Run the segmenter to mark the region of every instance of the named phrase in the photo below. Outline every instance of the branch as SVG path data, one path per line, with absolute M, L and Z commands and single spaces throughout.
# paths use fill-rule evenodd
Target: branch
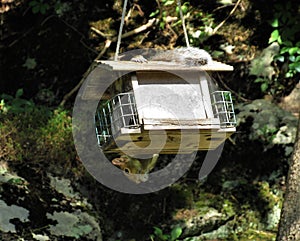
M 63 99 L 59 105 L 60 106 L 64 106 L 68 99 L 79 89 L 89 73 L 94 69 L 95 65 L 95 61 L 100 59 L 105 53 L 110 46 L 112 42 L 113 42 L 117 41 L 117 37 L 111 38 L 113 39 L 108 39 L 109 36 L 104 34 L 99 30 L 93 27 L 92 26 L 91 30 L 103 37 L 107 37 L 104 48 L 102 50 L 94 60 L 90 67 L 89 68 L 85 73 L 82 78 L 76 86 L 63 97 Z M 152 18 L 154 19 L 151 19 L 145 24 L 133 30 L 123 34 L 121 38 L 125 38 L 134 35 L 143 31 L 147 29 L 152 26 L 155 22 L 157 18 Z
M 224 25 L 227 20 L 231 17 L 236 10 L 241 1 L 242 0 L 238 0 L 237 2 L 227 17 L 216 27 L 214 29 L 212 34 L 215 34 L 219 29 L 220 28 Z
M 101 37 L 108 38 L 113 37 L 113 35 L 111 34 L 106 34 L 96 28 L 92 26 L 91 29 L 93 31 L 97 34 L 101 36 Z
M 124 38 L 134 35 L 143 31 L 144 31 L 150 27 L 155 23 L 156 19 L 157 18 L 153 18 L 151 19 L 145 24 L 135 29 L 130 31 L 123 34 L 122 33 L 122 38 Z M 111 41 L 115 42 L 117 39 L 117 37 L 114 37 Z
M 238 93 L 230 88 L 222 79 L 223 78 L 221 78 L 219 73 L 217 73 L 218 79 L 221 83 L 225 89 L 229 90 L 231 92 L 240 99 L 245 102 L 249 102 L 252 101 L 243 97 Z

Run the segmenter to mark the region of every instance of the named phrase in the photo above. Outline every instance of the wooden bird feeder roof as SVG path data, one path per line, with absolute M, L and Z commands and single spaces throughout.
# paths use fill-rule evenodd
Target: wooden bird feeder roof
M 105 61 L 101 60 L 102 61 L 96 61 L 99 63 L 99 67 L 100 67 L 107 70 L 116 71 L 143 71 L 147 70 L 152 71 L 150 70 L 161 71 L 175 71 L 173 70 L 182 71 L 233 71 L 233 66 L 228 65 L 220 62 L 214 61 L 210 64 L 199 66 L 188 66 L 180 64 L 174 63 L 176 62 L 154 61 L 149 61 L 146 63 L 138 63 L 131 61 L 113 61 L 109 60 Z

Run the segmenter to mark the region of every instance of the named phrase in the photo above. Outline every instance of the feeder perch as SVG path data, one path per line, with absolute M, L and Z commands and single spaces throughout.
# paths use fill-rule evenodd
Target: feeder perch
M 114 76 L 116 80 L 107 90 L 100 100 L 95 116 L 95 126 L 98 143 L 105 153 L 150 154 L 157 153 L 166 154 L 189 153 L 199 150 L 208 150 L 215 149 L 231 135 L 235 132 L 236 120 L 230 91 L 221 91 L 215 90 L 207 72 L 218 71 L 232 71 L 234 67 L 214 61 L 211 64 L 191 67 L 173 63 L 154 61 L 142 64 L 126 61 L 99 61 L 97 66 L 83 92 L 82 99 L 99 99 L 99 92 L 105 84 L 105 76 Z

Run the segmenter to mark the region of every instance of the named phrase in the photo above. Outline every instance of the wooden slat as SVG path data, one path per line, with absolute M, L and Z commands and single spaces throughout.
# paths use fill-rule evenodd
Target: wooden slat
M 208 80 L 209 76 L 204 72 L 199 72 L 199 81 L 201 88 L 201 96 L 198 96 L 202 99 L 204 107 L 204 108 L 207 118 L 213 118 L 214 114 L 213 113 L 211 101 L 210 95 L 210 91 L 208 85 Z
M 96 62 L 100 63 L 99 67 L 107 70 L 118 71 L 130 71 L 149 70 L 153 70 L 170 71 L 174 70 L 183 71 L 189 71 L 193 70 L 204 71 L 233 71 L 233 66 L 228 65 L 220 62 L 214 61 L 210 64 L 201 66 L 188 66 L 171 62 L 155 61 L 149 61 L 146 63 L 138 63 L 130 61 L 121 61 L 101 60 Z
M 235 128 L 229 128 L 218 131 L 214 130 L 202 130 L 180 131 L 182 130 L 153 131 L 149 132 L 144 130 L 141 134 L 120 135 L 113 140 L 107 145 L 103 149 L 105 153 L 120 153 L 124 152 L 127 154 L 151 154 L 155 153 L 166 154 L 175 154 L 179 153 L 182 154 L 189 153 L 193 152 L 197 150 L 212 150 L 216 148 L 223 142 L 231 135 L 235 132 Z
M 143 122 L 143 128 L 146 130 L 160 130 L 164 129 L 168 130 L 173 129 L 179 130 L 196 129 L 220 129 L 220 120 L 217 118 L 197 119 L 187 120 L 189 119 L 180 119 L 182 120 L 174 119 L 175 120 L 169 119 L 171 120 L 165 119 L 145 119 L 144 117 Z

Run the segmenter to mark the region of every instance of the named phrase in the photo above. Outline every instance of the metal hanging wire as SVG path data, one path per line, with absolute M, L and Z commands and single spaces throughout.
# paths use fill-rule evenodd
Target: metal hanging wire
M 185 40 L 186 42 L 186 46 L 189 47 L 190 47 L 189 39 L 188 36 L 185 24 L 185 21 L 184 16 L 182 11 L 181 2 L 180 0 L 177 0 L 177 7 L 178 5 L 180 15 L 183 28 Z
M 127 6 L 128 0 L 124 0 L 124 3 L 122 13 L 121 21 L 118 35 L 116 49 L 114 59 L 116 62 L 118 59 L 118 58 L 120 47 L 122 36 L 123 28 L 125 19 L 125 15 Z M 183 28 L 185 40 L 186 42 L 186 46 L 189 47 L 190 47 L 189 39 L 188 36 L 185 24 L 185 21 L 184 16 L 182 11 L 181 2 L 180 0 L 177 0 L 177 7 L 178 5 L 180 15 Z
M 114 58 L 115 61 L 119 60 L 118 59 L 119 51 L 122 37 L 122 33 L 125 19 L 125 15 L 127 6 L 128 0 L 124 0 L 124 4 L 122 12 L 121 24 L 120 25 L 118 37 L 117 42 L 116 50 Z

